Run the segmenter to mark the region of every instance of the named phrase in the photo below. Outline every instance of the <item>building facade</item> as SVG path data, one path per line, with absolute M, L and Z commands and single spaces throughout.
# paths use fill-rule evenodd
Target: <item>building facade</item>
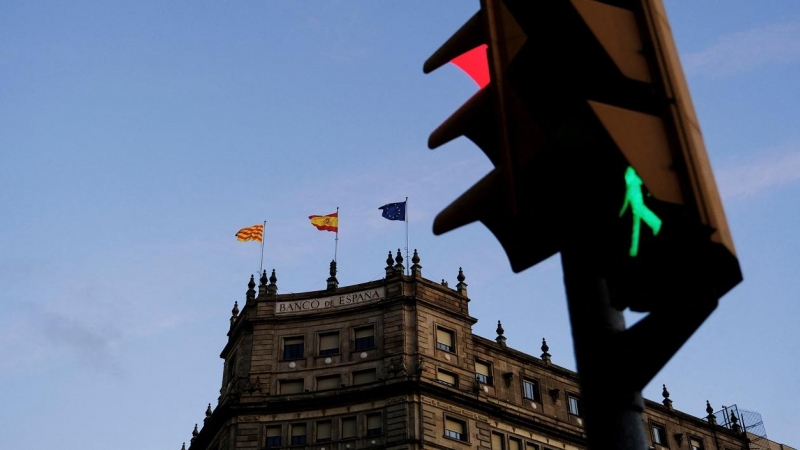
M 471 334 L 477 320 L 469 315 L 467 285 L 460 269 L 456 288 L 424 278 L 416 250 L 408 276 L 399 251 L 395 258 L 388 254 L 385 279 L 339 288 L 333 262 L 326 290 L 296 294 L 277 294 L 277 277 L 263 272 L 256 290 L 256 280 L 251 277 L 244 306 L 234 305 L 227 344 L 220 355 L 225 361 L 222 386 L 216 408 L 209 406 L 202 427 L 195 426 L 189 450 L 280 449 L 348 450 L 363 449 L 456 449 L 527 450 L 586 449 L 577 373 L 551 363 L 545 341 L 539 358 L 507 347 L 500 322 L 495 340 Z M 663 403 L 647 401 L 644 417 L 650 449 L 741 450 L 749 448 L 746 434 L 734 427 L 725 427 L 672 409 L 665 387 Z

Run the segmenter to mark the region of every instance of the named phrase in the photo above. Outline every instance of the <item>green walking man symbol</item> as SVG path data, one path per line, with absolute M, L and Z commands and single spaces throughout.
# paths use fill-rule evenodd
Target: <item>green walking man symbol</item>
M 638 252 L 641 224 L 642 221 L 651 228 L 654 236 L 658 235 L 663 221 L 651 210 L 644 204 L 644 200 L 642 192 L 642 186 L 643 182 L 636 172 L 633 167 L 629 166 L 626 171 L 624 176 L 626 184 L 625 200 L 619 215 L 621 218 L 629 205 L 633 218 L 633 226 L 631 247 L 629 253 L 630 257 L 636 257 Z

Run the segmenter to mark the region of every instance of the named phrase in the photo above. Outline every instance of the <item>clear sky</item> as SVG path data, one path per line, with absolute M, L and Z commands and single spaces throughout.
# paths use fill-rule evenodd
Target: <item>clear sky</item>
M 537 355 L 542 337 L 546 337 L 555 363 L 575 369 L 558 256 L 520 274 L 513 274 L 499 244 L 480 223 L 435 238 L 431 231 L 433 216 L 492 168 L 479 149 L 463 138 L 432 152 L 425 146 L 430 132 L 477 90 L 475 84 L 453 65 L 424 76 L 422 62 L 478 9 L 478 1 L 359 2 L 213 1 L 53 2 L 6 0 L 0 3 L 0 406 L 0 449 L 179 449 L 210 403 L 215 406 L 221 383 L 223 347 L 234 300 L 244 301 L 248 277 L 259 269 L 259 245 L 235 241 L 236 230 L 267 220 L 264 265 L 277 270 L 279 293 L 323 289 L 334 250 L 334 233 L 315 231 L 306 216 L 340 211 L 339 279 L 342 286 L 381 278 L 387 251 L 405 246 L 404 225 L 381 218 L 378 206 L 409 197 L 410 247 L 419 249 L 425 277 L 455 281 L 459 266 L 465 269 L 477 334 L 493 339 L 497 320 L 502 320 L 510 347 Z M 723 298 L 716 312 L 647 387 L 645 396 L 660 401 L 661 384 L 667 384 L 676 408 L 697 416 L 705 415 L 705 401 L 761 412 L 770 439 L 800 447 L 800 335 L 798 331 L 800 266 L 800 1 L 670 0 L 666 3 L 746 280 Z

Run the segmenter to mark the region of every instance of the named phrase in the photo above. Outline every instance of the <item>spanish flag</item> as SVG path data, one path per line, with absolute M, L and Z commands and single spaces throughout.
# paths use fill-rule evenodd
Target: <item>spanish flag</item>
M 238 231 L 235 236 L 236 236 L 237 240 L 244 242 L 253 240 L 259 242 L 263 242 L 263 236 L 264 224 L 259 224 L 253 226 L 244 228 Z
M 338 212 L 322 216 L 316 215 L 309 216 L 312 225 L 316 227 L 318 230 L 336 232 L 338 233 Z

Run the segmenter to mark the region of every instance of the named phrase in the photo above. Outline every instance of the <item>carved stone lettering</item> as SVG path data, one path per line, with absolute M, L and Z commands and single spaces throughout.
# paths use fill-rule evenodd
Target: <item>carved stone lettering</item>
M 347 308 L 361 304 L 373 302 L 384 299 L 386 295 L 384 287 L 333 296 L 316 299 L 277 302 L 275 310 L 276 315 L 286 314 L 307 313 L 312 313 L 335 309 Z

